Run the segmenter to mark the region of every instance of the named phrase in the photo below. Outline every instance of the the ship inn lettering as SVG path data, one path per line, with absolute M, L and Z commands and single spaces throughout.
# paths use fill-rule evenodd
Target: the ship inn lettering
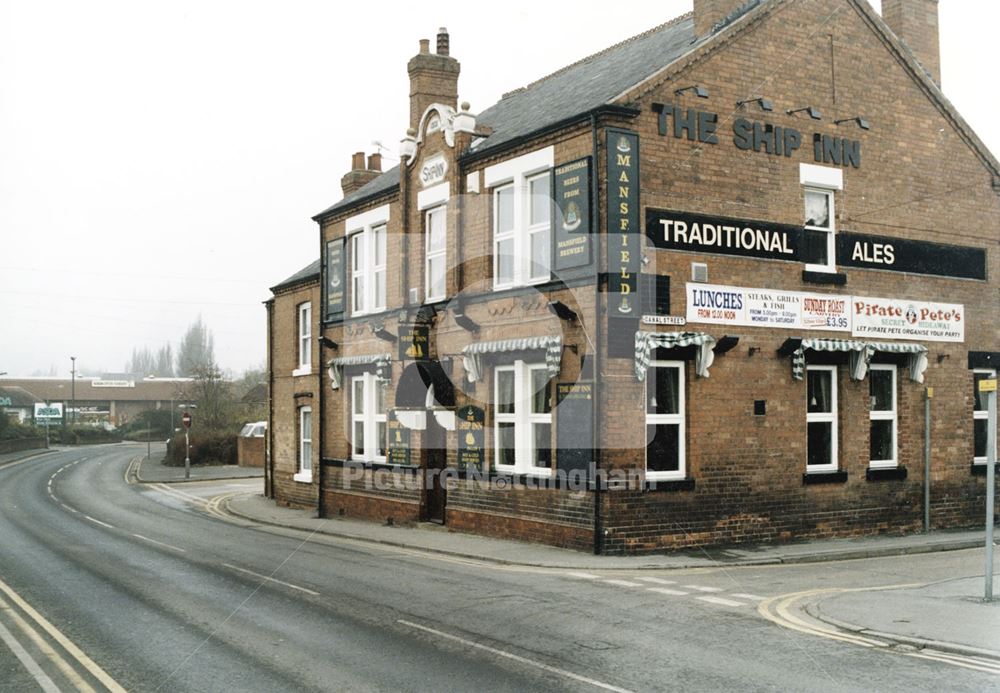
M 758 221 L 697 215 L 673 211 L 647 208 L 646 213 L 646 234 L 651 243 L 658 248 L 792 261 L 796 261 L 802 232 L 800 227 Z
M 641 256 L 639 218 L 639 167 L 638 134 L 610 128 L 606 132 L 607 137 L 608 257 L 608 271 L 609 315 L 613 318 L 625 318 L 636 320 L 639 309 L 637 291 Z

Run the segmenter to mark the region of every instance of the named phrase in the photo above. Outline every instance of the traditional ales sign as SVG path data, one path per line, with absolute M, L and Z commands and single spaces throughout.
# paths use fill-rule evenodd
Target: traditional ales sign
M 590 206 L 590 157 L 567 163 L 556 167 L 553 172 L 553 186 L 556 209 L 555 230 L 553 237 L 553 269 L 557 273 L 570 269 L 588 266 L 592 261 Z

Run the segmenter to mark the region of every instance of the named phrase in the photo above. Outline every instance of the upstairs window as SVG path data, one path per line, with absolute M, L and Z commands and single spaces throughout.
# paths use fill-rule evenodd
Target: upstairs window
M 382 224 L 351 235 L 352 301 L 352 314 L 357 315 L 381 311 L 386 309 L 386 273 L 387 239 L 386 225 Z
M 425 241 L 426 254 L 425 265 L 425 289 L 426 303 L 446 299 L 447 243 L 447 236 L 446 227 L 447 215 L 445 206 L 440 206 L 426 212 L 425 219 L 426 228 Z
M 811 189 L 806 188 L 805 193 L 805 226 L 803 238 L 803 259 L 807 266 L 807 270 L 823 272 L 835 272 L 835 249 L 834 194 L 831 190 Z
M 486 185 L 492 188 L 493 218 L 493 266 L 494 288 L 499 289 L 542 283 L 550 279 L 551 232 L 552 216 L 551 174 L 553 149 L 549 147 L 487 168 L 485 172 Z
M 297 342 L 298 350 L 298 364 L 294 374 L 299 375 L 311 372 L 311 304 L 307 302 L 299 304 L 297 312 L 298 318 Z

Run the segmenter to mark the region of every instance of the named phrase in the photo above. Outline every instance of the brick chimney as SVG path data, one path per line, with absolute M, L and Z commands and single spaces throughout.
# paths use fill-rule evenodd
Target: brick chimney
M 694 30 L 695 35 L 699 37 L 707 35 L 711 32 L 712 27 L 738 8 L 745 4 L 746 0 L 693 0 Z
M 419 120 L 428 106 L 434 103 L 441 103 L 457 109 L 458 78 L 460 71 L 460 63 L 450 56 L 450 43 L 447 29 L 441 28 L 437 36 L 436 53 L 429 53 L 429 40 L 425 39 L 420 40 L 420 52 L 408 61 L 408 72 L 410 80 L 410 127 L 416 129 L 419 125 Z
M 895 34 L 905 43 L 918 61 L 931 76 L 936 84 L 941 85 L 938 10 L 938 0 L 882 0 L 882 17 Z
M 369 156 L 366 169 L 364 152 L 358 152 L 352 155 L 351 170 L 341 178 L 341 184 L 343 192 L 345 197 L 363 186 L 381 174 L 381 156 L 378 152 Z

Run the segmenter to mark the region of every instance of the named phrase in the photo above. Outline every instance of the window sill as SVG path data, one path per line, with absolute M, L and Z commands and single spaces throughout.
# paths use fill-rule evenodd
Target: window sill
M 871 481 L 896 480 L 905 480 L 907 477 L 907 470 L 905 466 L 899 466 L 895 467 L 869 467 L 866 472 L 866 480 Z
M 843 273 L 819 271 L 807 270 L 803 270 L 802 275 L 802 280 L 806 283 L 818 284 L 835 285 L 839 286 L 846 285 L 847 281 L 847 276 Z
M 313 374 L 311 365 L 294 369 L 292 372 L 292 377 L 299 377 Z
M 691 491 L 695 490 L 695 480 L 692 478 L 684 478 L 680 479 L 645 479 L 645 491 L 650 492 L 674 492 Z
M 300 472 L 293 475 L 293 481 L 303 483 L 312 483 L 312 474 L 311 470 L 306 472 Z
M 803 475 L 803 485 L 832 484 L 846 483 L 848 475 L 846 471 L 832 471 L 830 472 L 808 472 Z
M 973 476 L 980 476 L 985 477 L 988 473 L 988 463 L 984 462 L 982 463 L 974 463 L 971 465 L 970 474 Z M 1000 476 L 1000 463 L 994 463 L 994 469 L 998 476 Z

